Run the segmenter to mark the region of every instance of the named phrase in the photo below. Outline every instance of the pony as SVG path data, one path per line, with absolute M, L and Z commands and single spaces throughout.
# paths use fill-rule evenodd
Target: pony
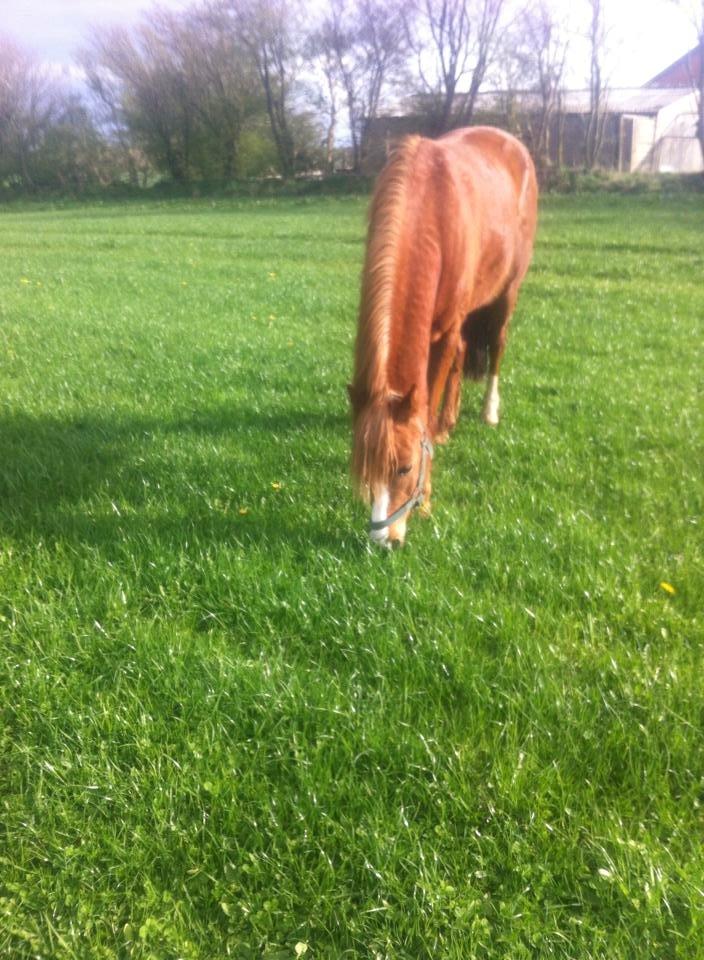
M 383 546 L 400 545 L 405 541 L 408 514 L 417 506 L 429 514 L 433 444 L 446 442 L 458 419 L 463 375 L 473 379 L 487 378 L 482 417 L 490 426 L 499 424 L 499 369 L 505 346 L 509 321 L 531 259 L 537 216 L 537 184 L 534 166 L 526 148 L 510 134 L 491 127 L 458 128 L 434 141 L 414 134 L 401 141 L 379 175 L 370 206 L 366 250 L 362 278 L 353 382 L 348 386 L 353 418 L 352 473 L 357 493 L 371 506 L 370 539 Z

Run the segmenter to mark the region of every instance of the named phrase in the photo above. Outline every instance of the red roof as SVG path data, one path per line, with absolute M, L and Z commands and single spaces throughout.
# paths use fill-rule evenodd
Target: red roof
M 689 88 L 698 83 L 702 66 L 702 52 L 704 44 L 694 48 L 659 74 L 643 85 L 648 88 Z

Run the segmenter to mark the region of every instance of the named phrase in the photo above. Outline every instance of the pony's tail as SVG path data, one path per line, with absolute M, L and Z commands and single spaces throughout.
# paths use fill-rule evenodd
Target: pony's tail
M 466 319 L 462 329 L 462 335 L 466 345 L 464 361 L 464 376 L 472 380 L 479 381 L 487 375 L 490 338 L 490 320 L 484 311 L 479 311 Z

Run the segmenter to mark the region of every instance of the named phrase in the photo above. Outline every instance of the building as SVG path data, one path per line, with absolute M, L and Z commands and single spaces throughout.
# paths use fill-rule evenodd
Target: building
M 704 170 L 704 164 L 697 134 L 697 98 L 691 81 L 701 64 L 701 50 L 696 48 L 640 88 L 617 88 L 607 91 L 599 160 L 599 167 L 625 172 L 667 172 L 690 173 Z M 589 90 L 565 91 L 550 123 L 550 160 L 552 165 L 576 168 L 584 167 L 586 134 L 590 111 Z M 476 103 L 474 122 L 493 124 L 515 130 L 529 146 L 540 108 L 536 94 L 525 92 L 508 93 L 499 91 L 480 94 Z M 414 132 L 428 133 L 427 122 L 411 113 L 401 113 L 377 118 L 372 125 L 365 172 L 374 173 L 381 168 L 392 142 L 406 134 Z
M 704 67 L 703 60 L 704 54 L 701 46 L 697 46 L 645 84 L 645 88 L 677 88 L 691 89 L 698 81 Z
M 609 90 L 606 96 L 603 139 L 598 164 L 604 168 L 624 172 L 668 172 L 691 173 L 704 169 L 697 133 L 697 100 L 692 89 L 660 86 L 637 88 L 620 88 Z M 589 91 L 567 92 L 562 105 L 564 135 L 561 149 L 563 165 L 580 168 L 584 162 L 584 140 L 590 110 Z M 553 146 L 553 161 L 557 160 Z

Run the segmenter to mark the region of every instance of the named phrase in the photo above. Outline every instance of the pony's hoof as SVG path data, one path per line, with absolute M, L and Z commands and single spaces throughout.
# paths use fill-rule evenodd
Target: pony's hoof
M 481 418 L 484 423 L 490 426 L 494 427 L 498 426 L 499 422 L 499 416 L 497 412 L 491 411 L 484 411 Z

